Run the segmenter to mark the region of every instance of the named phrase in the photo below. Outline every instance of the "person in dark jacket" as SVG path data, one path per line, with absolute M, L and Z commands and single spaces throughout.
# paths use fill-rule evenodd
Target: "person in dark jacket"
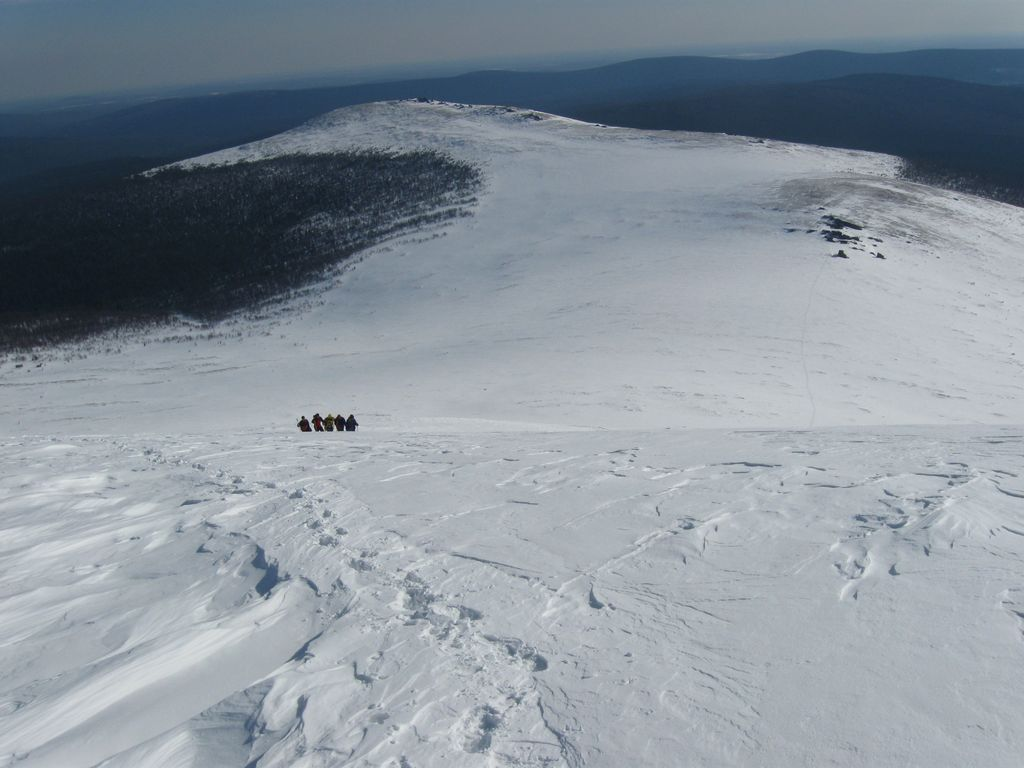
M 313 428 L 317 432 L 324 432 L 324 427 L 323 420 L 319 413 L 315 413 L 312 419 Z
M 349 415 L 345 421 L 345 427 L 346 431 L 356 431 L 358 424 L 353 414 L 349 414 Z
M 308 432 L 312 431 L 311 427 L 309 422 L 303 414 L 297 425 L 301 432 Z

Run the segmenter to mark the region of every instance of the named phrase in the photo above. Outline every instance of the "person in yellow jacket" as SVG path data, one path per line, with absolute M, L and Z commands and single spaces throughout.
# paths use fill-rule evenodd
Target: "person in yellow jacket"
M 330 412 L 324 420 L 324 427 L 326 431 L 335 431 L 335 418 Z

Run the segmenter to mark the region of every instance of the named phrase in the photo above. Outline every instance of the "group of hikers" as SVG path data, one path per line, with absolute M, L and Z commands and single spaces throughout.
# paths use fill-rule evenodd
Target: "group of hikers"
M 347 419 L 341 415 L 335 416 L 329 413 L 326 418 L 321 417 L 319 413 L 315 413 L 312 419 L 312 423 L 303 415 L 298 422 L 297 426 L 302 432 L 345 431 L 356 431 L 358 423 L 353 415 L 349 414 Z

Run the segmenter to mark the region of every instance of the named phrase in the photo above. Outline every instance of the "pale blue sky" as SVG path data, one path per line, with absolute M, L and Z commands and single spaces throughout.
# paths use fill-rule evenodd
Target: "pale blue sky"
M 66 95 L 314 72 L 360 70 L 435 62 L 544 58 L 584 52 L 702 51 L 784 46 L 794 49 L 816 47 L 827 41 L 850 41 L 849 48 L 898 49 L 908 41 L 927 43 L 998 37 L 1024 47 L 1024 1 L 1020 0 L 587 0 L 520 0 L 502 3 L 479 0 L 0 0 L 0 102 Z

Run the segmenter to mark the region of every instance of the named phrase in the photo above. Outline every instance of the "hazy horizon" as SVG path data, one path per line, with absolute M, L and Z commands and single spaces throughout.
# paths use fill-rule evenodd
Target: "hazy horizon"
M 896 7 L 881 0 L 869 0 L 854 7 L 831 0 L 809 6 L 801 0 L 780 0 L 767 6 L 737 0 L 670 3 L 665 0 L 646 0 L 640 5 L 613 0 L 568 0 L 556 6 L 533 0 L 508 7 L 457 0 L 440 0 L 425 8 L 396 0 L 331 3 L 326 0 L 304 0 L 286 5 L 268 0 L 225 0 L 213 9 L 193 0 L 157 4 L 112 0 L 0 0 L 0 106 L 66 98 L 272 83 L 311 80 L 318 84 L 395 77 L 435 76 L 489 66 L 549 67 L 597 64 L 646 55 L 689 54 L 720 55 L 778 55 L 829 46 L 869 52 L 931 47 L 1024 47 L 1024 5 L 1006 0 L 959 1 L 936 9 L 922 0 L 905 0 Z

